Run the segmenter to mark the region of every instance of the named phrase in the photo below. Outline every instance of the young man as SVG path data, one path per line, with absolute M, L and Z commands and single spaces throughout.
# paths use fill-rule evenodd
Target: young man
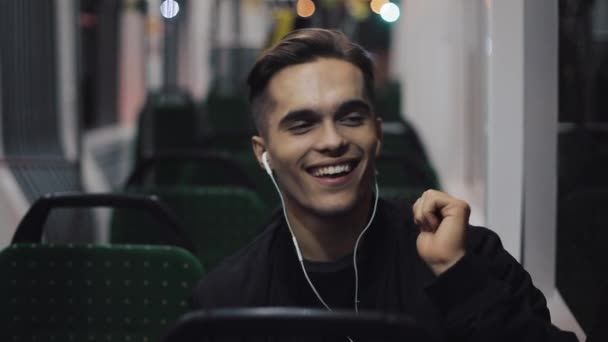
M 262 167 L 268 169 L 275 179 L 283 197 L 283 209 L 256 240 L 208 274 L 194 291 L 193 308 L 288 306 L 391 312 L 412 315 L 439 339 L 470 341 L 576 341 L 573 334 L 563 332 L 551 325 L 544 297 L 532 284 L 529 275 L 503 248 L 498 237 L 488 229 L 468 226 L 469 208 L 465 202 L 438 191 L 430 190 L 423 193 L 412 207 L 376 199 L 375 176 L 375 160 L 381 149 L 381 120 L 373 107 L 373 78 L 372 63 L 365 52 L 339 32 L 320 29 L 307 29 L 293 32 L 259 58 L 248 78 L 252 108 L 259 135 L 252 138 L 253 150 Z M 358 277 L 355 281 L 355 257 Z

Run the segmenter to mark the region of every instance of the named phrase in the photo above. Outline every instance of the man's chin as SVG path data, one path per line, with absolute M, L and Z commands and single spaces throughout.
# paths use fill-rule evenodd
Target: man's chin
M 344 201 L 346 202 L 330 203 L 321 203 L 314 206 L 311 211 L 317 215 L 321 217 L 331 218 L 342 217 L 354 213 L 356 206 L 356 201 Z

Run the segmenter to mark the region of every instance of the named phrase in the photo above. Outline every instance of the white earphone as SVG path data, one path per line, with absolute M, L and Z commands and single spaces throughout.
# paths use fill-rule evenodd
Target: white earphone
M 266 171 L 270 177 L 279 195 L 281 202 L 285 219 L 289 230 L 291 234 L 293 243 L 304 275 L 308 283 L 318 299 L 328 311 L 332 311 L 332 310 L 319 294 L 316 288 L 310 279 L 306 270 L 301 252 L 295 235 L 288 218 L 282 193 L 272 174 L 272 170 L 270 167 L 267 157 L 267 153 L 266 151 L 262 153 L 262 162 Z M 367 224 L 358 237 L 356 241 L 353 253 L 353 264 L 355 276 L 355 289 L 354 304 L 355 312 L 358 312 L 358 305 L 359 301 L 358 296 L 358 287 L 359 283 L 358 278 L 358 271 L 356 259 L 358 247 L 361 239 L 370 226 L 375 216 L 378 202 L 379 192 L 377 182 L 375 182 L 375 186 L 376 194 L 372 214 Z M 349 340 L 353 340 L 349 336 Z
M 272 177 L 272 171 L 270 167 L 269 163 L 267 159 L 267 153 L 265 150 L 262 155 L 262 161 L 266 172 Z

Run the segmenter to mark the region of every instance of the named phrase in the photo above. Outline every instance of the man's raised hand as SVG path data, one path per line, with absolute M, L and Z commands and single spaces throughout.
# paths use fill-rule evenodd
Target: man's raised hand
M 420 256 L 433 271 L 436 275 L 440 275 L 461 259 L 465 253 L 466 232 L 470 213 L 470 207 L 466 202 L 439 191 L 433 190 L 426 190 L 413 206 L 414 221 L 420 227 L 421 231 L 417 239 L 417 249 Z

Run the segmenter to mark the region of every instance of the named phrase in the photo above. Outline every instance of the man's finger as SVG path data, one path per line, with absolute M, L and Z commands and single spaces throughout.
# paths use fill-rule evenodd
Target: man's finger
M 413 206 L 413 210 L 414 222 L 417 224 L 421 224 L 421 214 L 420 216 L 421 210 L 420 212 L 421 207 L 422 197 L 419 197 L 415 202 Z
M 427 223 L 424 216 L 423 210 L 425 205 L 426 197 L 426 192 L 427 191 L 423 192 L 420 198 L 420 201 L 417 213 L 417 218 L 420 224 L 419 224 L 421 229 L 425 231 L 427 231 L 428 230 Z
M 419 196 L 417 200 L 416 198 L 416 203 L 415 201 L 413 206 L 412 204 L 412 215 L 414 218 L 414 222 L 417 223 L 418 223 L 418 221 L 416 215 L 418 212 L 418 208 L 420 205 L 420 198 Z
M 468 204 L 464 201 L 460 200 L 445 193 L 439 191 L 433 190 L 429 190 L 425 192 L 425 196 L 431 200 L 427 203 L 431 203 L 434 208 L 435 212 L 442 217 L 450 216 L 456 214 L 462 213 L 463 211 L 467 213 L 471 211 L 470 210 Z
M 436 196 L 433 191 L 426 191 L 423 196 L 423 199 L 420 213 L 426 229 L 430 231 L 435 231 L 438 227 L 440 222 L 440 218 L 438 217 L 436 199 L 435 201 Z

